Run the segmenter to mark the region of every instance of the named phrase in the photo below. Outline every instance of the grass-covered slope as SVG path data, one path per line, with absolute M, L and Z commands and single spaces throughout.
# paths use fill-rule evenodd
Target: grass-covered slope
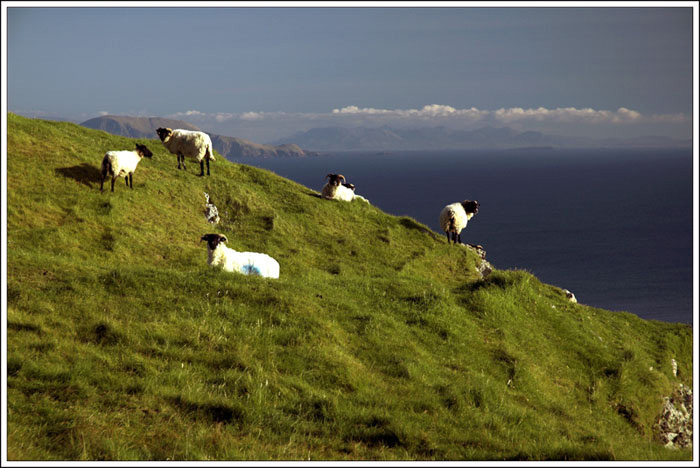
M 692 452 L 667 450 L 653 440 L 653 425 L 665 397 L 680 381 L 692 386 L 692 335 L 688 326 L 650 321 L 568 302 L 560 291 L 523 271 L 495 271 L 484 282 L 476 274 L 477 257 L 470 249 L 453 246 L 410 218 L 392 216 L 362 202 L 343 203 L 321 200 L 315 191 L 262 170 L 217 158 L 210 177 L 198 178 L 199 166 L 190 160 L 187 171 L 177 171 L 176 159 L 158 140 L 131 140 L 67 123 L 33 120 L 8 115 L 8 239 L 7 315 L 8 455 L 9 460 L 328 459 L 423 460 L 526 459 L 691 459 Z M 212 270 L 206 263 L 206 247 L 198 238 L 209 231 L 226 234 L 231 248 L 269 253 L 281 263 L 281 279 L 269 280 Z M 139 164 L 131 191 L 120 178 L 113 193 L 99 191 L 99 164 L 106 149 L 133 149 L 135 141 L 145 143 L 155 155 Z M 213 228 L 203 214 L 205 190 L 217 205 L 223 221 Z M 679 377 L 672 376 L 670 359 L 678 360 Z

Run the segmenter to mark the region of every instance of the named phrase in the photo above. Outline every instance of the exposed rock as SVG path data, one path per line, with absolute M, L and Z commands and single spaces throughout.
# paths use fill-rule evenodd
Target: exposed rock
M 205 191 L 204 193 L 206 199 L 205 210 L 205 214 L 207 221 L 213 224 L 217 224 L 220 220 L 217 207 L 212 203 L 210 197 Z
M 693 402 L 692 389 L 680 384 L 670 397 L 664 398 L 664 403 L 662 411 L 656 425 L 657 431 L 657 438 L 668 448 L 683 448 L 692 446 L 693 424 Z
M 672 371 L 675 378 L 677 375 L 677 363 L 675 359 L 671 359 Z
M 482 280 L 486 278 L 486 277 L 490 275 L 494 268 L 486 259 L 486 252 L 481 245 L 466 244 L 471 248 L 477 253 L 481 259 L 481 261 L 477 267 L 477 271 L 480 275 Z

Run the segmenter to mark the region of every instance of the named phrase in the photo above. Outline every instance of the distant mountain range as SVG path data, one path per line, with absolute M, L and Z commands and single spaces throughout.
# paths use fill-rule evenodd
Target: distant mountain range
M 90 128 L 104 131 L 112 134 L 134 138 L 157 138 L 155 130 L 160 127 L 178 128 L 188 130 L 203 131 L 196 126 L 183 121 L 156 117 L 142 117 L 114 116 L 108 115 L 87 120 L 79 125 Z M 215 150 L 229 160 L 245 157 L 296 157 L 315 156 L 319 153 L 303 150 L 295 144 L 286 144 L 276 145 L 260 144 L 239 138 L 214 134 L 206 132 L 210 135 Z
M 692 148 L 692 141 L 659 136 L 646 136 L 634 138 L 612 138 L 600 139 L 551 135 L 536 131 L 518 131 L 509 127 L 496 127 L 488 126 L 472 130 L 455 130 L 443 126 L 402 129 L 383 127 L 319 127 L 265 144 L 255 143 L 244 139 L 210 133 L 215 150 L 228 159 L 247 157 L 294 157 L 319 156 L 318 152 L 339 151 L 387 151 L 432 150 L 499 149 L 528 148 L 655 148 Z M 160 127 L 178 128 L 201 131 L 198 127 L 184 121 L 157 117 L 136 117 L 108 115 L 91 119 L 81 123 L 83 126 L 133 138 L 156 138 L 155 130 Z
M 550 135 L 535 131 L 527 131 L 521 132 L 508 127 L 485 127 L 474 130 L 455 130 L 443 126 L 408 129 L 399 129 L 384 126 L 376 128 L 359 127 L 355 128 L 335 127 L 314 128 L 276 141 L 271 144 L 290 143 L 317 151 L 392 150 L 446 150 L 469 149 L 499 149 L 540 147 L 575 148 L 598 147 L 688 147 L 692 145 L 691 140 L 677 140 L 666 137 L 647 136 L 636 138 L 617 138 L 599 139 Z

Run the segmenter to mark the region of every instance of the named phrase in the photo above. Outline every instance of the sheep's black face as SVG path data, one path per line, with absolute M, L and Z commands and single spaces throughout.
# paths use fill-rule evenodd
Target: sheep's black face
M 140 154 L 143 157 L 152 158 L 153 155 L 151 151 L 144 145 L 136 144 L 136 149 Z
M 474 213 L 474 214 L 478 213 L 479 208 L 479 204 L 478 201 L 477 201 L 466 200 L 461 203 L 467 213 Z
M 329 174 L 326 176 L 329 180 L 329 183 L 332 185 L 337 186 L 346 181 L 343 175 L 341 174 Z
M 200 241 L 207 241 L 208 246 L 210 250 L 215 250 L 220 243 L 228 241 L 225 236 L 217 234 L 207 234 L 201 237 Z
M 172 130 L 169 128 L 157 128 L 156 132 L 161 140 L 162 142 L 172 134 Z

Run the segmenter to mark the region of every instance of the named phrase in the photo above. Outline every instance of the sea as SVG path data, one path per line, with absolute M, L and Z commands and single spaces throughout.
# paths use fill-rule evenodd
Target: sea
M 387 213 L 410 216 L 442 235 L 438 220 L 439 211 L 447 204 L 467 199 L 479 201 L 480 210 L 462 233 L 462 242 L 482 245 L 490 262 L 498 269 L 521 269 L 531 272 L 542 281 L 572 291 L 580 303 L 609 310 L 630 312 L 642 318 L 693 324 L 693 155 L 691 149 L 620 149 L 570 150 L 532 148 L 515 150 L 338 153 L 306 158 L 242 158 L 233 161 L 264 168 L 318 191 L 322 189 L 327 173 L 340 173 L 356 186 L 356 192 Z

